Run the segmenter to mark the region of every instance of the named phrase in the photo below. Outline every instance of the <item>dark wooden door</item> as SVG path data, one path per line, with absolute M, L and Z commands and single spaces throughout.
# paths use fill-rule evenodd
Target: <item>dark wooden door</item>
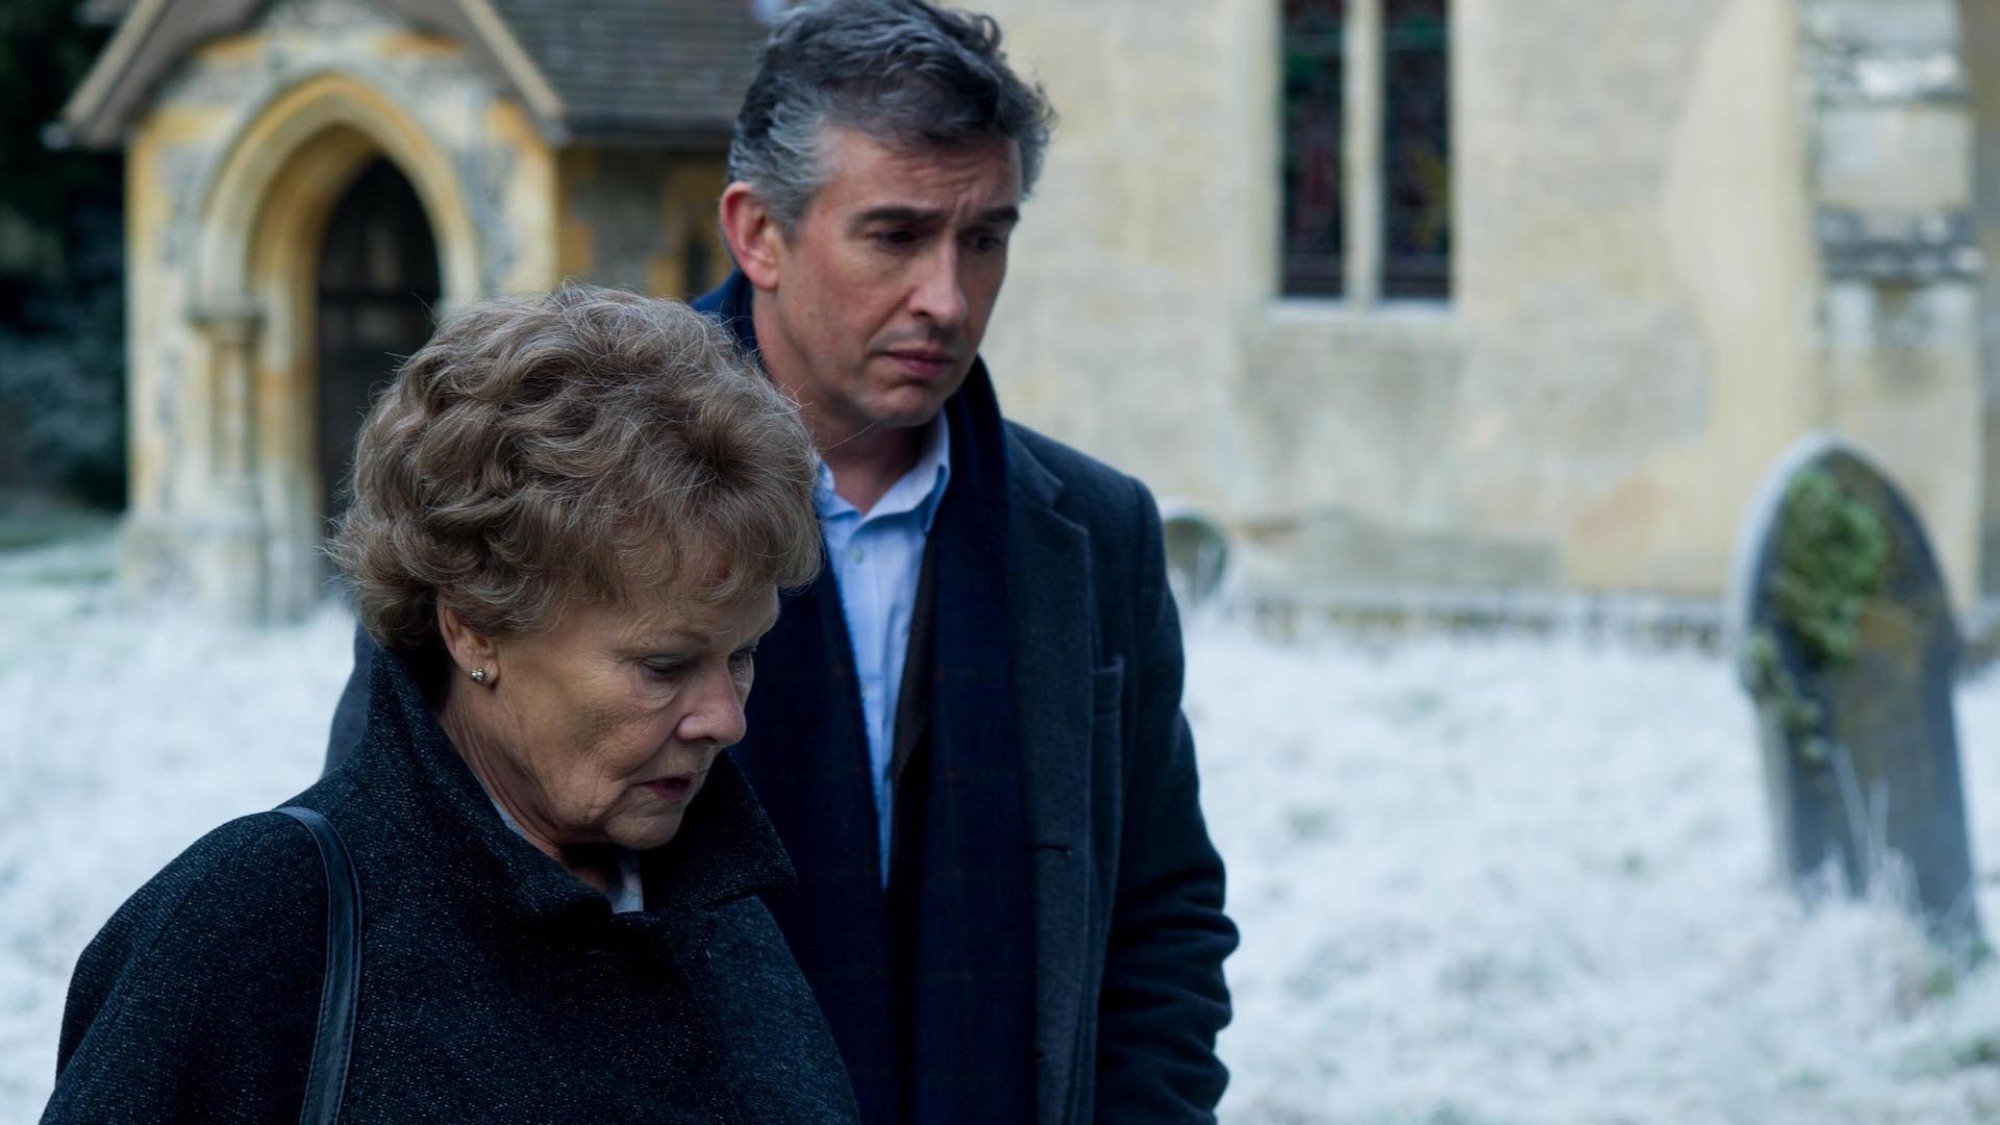
M 363 170 L 334 209 L 326 231 L 319 273 L 318 328 L 317 462 L 323 484 L 322 513 L 330 520 L 346 507 L 354 446 L 359 427 L 374 395 L 387 383 L 401 360 L 424 345 L 433 327 L 432 310 L 440 296 L 438 259 L 434 238 L 420 201 L 408 180 L 387 160 L 378 160 Z

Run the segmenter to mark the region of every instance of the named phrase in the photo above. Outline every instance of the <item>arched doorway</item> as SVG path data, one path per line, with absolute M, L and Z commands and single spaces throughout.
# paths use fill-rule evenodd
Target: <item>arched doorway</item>
M 197 221 L 188 325 L 199 347 L 200 383 L 215 406 L 203 456 L 207 506 L 197 544 L 189 550 L 201 601 L 223 616 L 248 620 L 294 620 L 325 596 L 322 540 L 369 388 L 388 377 L 398 357 L 419 348 L 428 334 L 430 302 L 449 309 L 482 296 L 481 240 L 452 156 L 381 92 L 345 74 L 314 75 L 276 96 L 242 128 L 216 172 Z M 322 266 L 329 275 L 332 310 L 322 307 Z
M 334 207 L 327 224 L 319 260 L 316 317 L 317 392 L 315 406 L 316 463 L 321 483 L 320 513 L 330 521 L 345 508 L 356 433 L 375 393 L 387 382 L 401 360 L 424 345 L 433 328 L 432 311 L 441 296 L 438 251 L 421 201 L 410 183 L 389 160 L 378 158 L 362 169 Z

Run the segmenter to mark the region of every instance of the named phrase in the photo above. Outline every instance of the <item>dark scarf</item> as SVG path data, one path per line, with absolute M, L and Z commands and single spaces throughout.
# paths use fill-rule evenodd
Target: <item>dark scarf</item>
M 810 588 L 784 600 L 778 624 L 760 646 L 747 738 L 732 751 L 793 857 L 799 888 L 770 900 L 771 907 L 835 1034 L 869 1125 L 942 1122 L 1018 1125 L 1032 1115 L 1033 966 L 1022 779 L 1009 670 L 1007 461 L 1004 429 L 989 377 L 978 364 L 944 409 L 952 457 L 951 478 L 930 534 L 896 733 L 899 763 L 890 886 L 881 888 L 871 769 L 852 651 L 835 576 L 828 566 Z M 748 282 L 739 272 L 695 305 L 730 327 L 748 354 L 756 355 Z

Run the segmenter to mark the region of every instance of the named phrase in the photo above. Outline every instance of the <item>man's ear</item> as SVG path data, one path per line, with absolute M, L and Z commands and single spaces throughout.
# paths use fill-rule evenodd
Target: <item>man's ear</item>
M 450 607 L 440 604 L 437 609 L 438 626 L 444 644 L 458 673 L 488 687 L 496 685 L 500 672 L 496 648 L 490 639 L 476 632 Z
M 767 205 L 747 182 L 734 181 L 725 188 L 719 202 L 721 226 L 729 248 L 738 265 L 752 285 L 761 290 L 773 291 L 778 284 L 782 254 L 783 231 Z

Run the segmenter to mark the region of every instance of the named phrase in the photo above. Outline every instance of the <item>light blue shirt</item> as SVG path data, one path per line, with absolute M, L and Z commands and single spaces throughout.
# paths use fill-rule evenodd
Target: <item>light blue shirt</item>
M 889 772 L 894 745 L 894 728 L 925 544 L 950 476 L 948 428 L 940 415 L 929 427 L 917 462 L 865 515 L 837 494 L 833 472 L 822 462 L 815 493 L 829 560 L 838 586 L 854 657 L 872 769 L 882 878 L 887 883 L 894 797 Z

